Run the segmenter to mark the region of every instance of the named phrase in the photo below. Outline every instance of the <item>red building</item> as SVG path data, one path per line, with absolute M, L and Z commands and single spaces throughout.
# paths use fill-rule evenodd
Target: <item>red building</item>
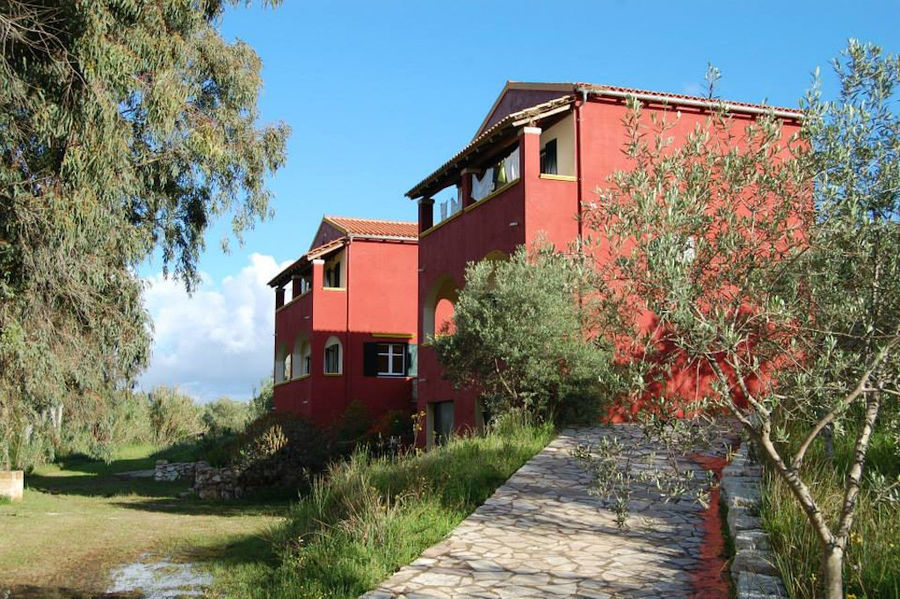
M 677 110 L 681 117 L 670 136 L 684 136 L 706 119 L 714 104 L 703 98 L 605 86 L 569 83 L 507 83 L 469 144 L 406 194 L 419 203 L 418 331 L 421 341 L 418 369 L 418 409 L 427 413 L 427 427 L 419 442 L 430 445 L 436 433 L 480 427 L 483 418 L 474 393 L 454 389 L 446 379 L 427 340 L 450 318 L 467 262 L 507 255 L 520 245 L 543 239 L 562 249 L 582 235 L 580 213 L 583 202 L 590 201 L 598 187 L 605 186 L 610 173 L 628 166 L 621 150 L 627 140 L 622 122 L 627 113 L 626 100 L 630 95 L 644 103 L 643 119 Z M 737 102 L 726 102 L 740 132 L 748 121 L 773 108 Z M 797 131 L 801 114 L 796 110 L 776 109 L 775 114 L 784 120 L 784 131 L 787 136 Z M 442 203 L 439 219 L 434 214 L 435 198 L 450 188 L 450 199 Z
M 353 401 L 361 402 L 374 420 L 390 410 L 412 411 L 413 385 L 416 369 L 417 291 L 417 247 L 418 228 L 416 223 L 325 216 L 322 221 L 310 250 L 269 282 L 276 292 L 275 336 L 274 405 L 276 410 L 299 414 L 322 426 L 333 424 Z

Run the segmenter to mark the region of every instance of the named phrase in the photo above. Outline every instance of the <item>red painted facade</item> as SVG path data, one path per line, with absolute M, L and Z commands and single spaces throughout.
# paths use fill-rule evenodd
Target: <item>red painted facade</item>
M 390 410 L 412 411 L 413 383 L 415 360 L 417 297 L 417 224 L 332 217 L 325 217 L 309 251 L 268 283 L 276 289 L 274 410 L 301 415 L 324 427 L 332 426 L 352 402 L 359 401 L 366 407 L 373 423 Z M 396 361 L 388 374 L 366 369 L 366 345 L 392 352 L 401 348 L 405 351 L 401 368 Z M 325 347 L 339 345 L 339 355 Z M 291 300 L 284 300 L 289 289 Z M 332 362 L 326 364 L 328 351 Z
M 703 99 L 576 84 L 508 84 L 488 115 L 471 144 L 406 194 L 419 202 L 418 338 L 424 340 L 419 352 L 417 408 L 428 415 L 427 425 L 418 443 L 429 444 L 437 422 L 446 427 L 448 410 L 453 414 L 451 427 L 458 431 L 479 427 L 480 417 L 474 392 L 456 389 L 442 377 L 441 367 L 427 342 L 447 316 L 446 300 L 454 302 L 468 262 L 514 251 L 517 246 L 543 240 L 563 250 L 583 234 L 578 216 L 583 202 L 590 202 L 614 171 L 629 166 L 622 151 L 627 139 L 622 121 L 627 112 L 624 95 L 642 94 L 644 102 L 643 118 L 649 123 L 653 115 L 680 113 L 680 119 L 669 135 L 681 139 L 708 117 L 710 107 Z M 518 147 L 518 178 L 477 202 L 472 199 L 473 172 L 480 173 L 511 148 Z M 452 185 L 458 187 L 462 210 L 435 224 L 432 197 Z M 760 112 L 760 107 L 733 102 L 730 106 L 738 132 Z M 554 135 L 557 156 L 555 173 L 542 173 L 541 154 Z M 794 133 L 799 125 L 799 112 L 779 109 L 786 137 Z M 531 98 L 543 103 L 521 108 Z M 445 404 L 438 417 L 437 402 L 454 402 Z M 563 173 L 565 163 L 571 172 Z

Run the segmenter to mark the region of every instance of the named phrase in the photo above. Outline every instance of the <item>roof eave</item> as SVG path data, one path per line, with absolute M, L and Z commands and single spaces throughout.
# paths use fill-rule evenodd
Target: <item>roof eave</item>
M 707 110 L 723 109 L 730 113 L 749 114 L 757 116 L 769 114 L 784 119 L 801 120 L 806 116 L 802 110 L 771 106 L 689 96 L 685 96 L 624 88 L 613 88 L 609 86 L 586 84 L 579 84 L 576 88 L 576 92 L 580 94 L 589 94 L 620 99 L 632 98 L 643 101 L 676 106 L 685 106 Z
M 418 243 L 418 237 L 399 236 L 387 235 L 352 234 L 347 237 L 352 240 L 375 241 L 398 241 L 403 242 Z
M 435 171 L 407 192 L 406 197 L 413 199 L 424 196 L 435 184 L 442 180 L 455 169 L 462 169 L 466 159 L 477 153 L 480 149 L 521 126 L 570 110 L 575 97 L 568 95 L 511 114 L 497 122 L 481 134 L 473 141 Z
M 344 236 L 336 239 L 311 249 L 286 268 L 280 272 L 268 282 L 268 286 L 273 287 L 278 287 L 289 281 L 292 275 L 302 267 L 310 263 L 314 260 L 328 254 L 341 248 L 349 241 L 349 237 Z
M 349 234 L 311 249 L 280 272 L 266 284 L 271 287 L 278 287 L 288 282 L 294 273 L 311 263 L 313 260 L 329 254 L 347 245 L 348 242 L 357 240 L 370 241 L 384 241 L 417 244 L 419 238 L 402 236 L 380 235 Z

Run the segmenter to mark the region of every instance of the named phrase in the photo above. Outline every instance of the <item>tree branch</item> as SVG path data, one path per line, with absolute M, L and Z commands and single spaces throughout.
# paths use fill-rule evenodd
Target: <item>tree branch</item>
M 853 523 L 855 512 L 855 508 L 869 443 L 881 405 L 880 393 L 876 392 L 869 397 L 864 425 L 856 444 L 853 461 L 847 479 L 847 486 L 843 503 L 836 540 L 843 548 Z
M 824 428 L 829 424 L 845 409 L 869 389 L 866 386 L 872 374 L 887 356 L 892 348 L 900 342 L 900 336 L 895 336 L 892 341 L 883 347 L 870 366 L 863 374 L 854 390 L 847 395 L 824 416 L 815 425 L 803 442 L 792 460 L 791 467 L 796 470 L 800 468 L 806 453 L 812 443 Z

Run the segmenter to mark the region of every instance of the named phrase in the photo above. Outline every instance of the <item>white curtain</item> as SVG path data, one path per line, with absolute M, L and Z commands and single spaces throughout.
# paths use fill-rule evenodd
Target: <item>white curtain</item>
M 517 180 L 520 175 L 519 149 L 517 146 L 511 154 L 504 159 L 504 164 L 507 182 L 511 182 Z
M 472 173 L 472 197 L 475 202 L 485 197 L 493 191 L 493 167 L 486 169 L 481 179 Z

